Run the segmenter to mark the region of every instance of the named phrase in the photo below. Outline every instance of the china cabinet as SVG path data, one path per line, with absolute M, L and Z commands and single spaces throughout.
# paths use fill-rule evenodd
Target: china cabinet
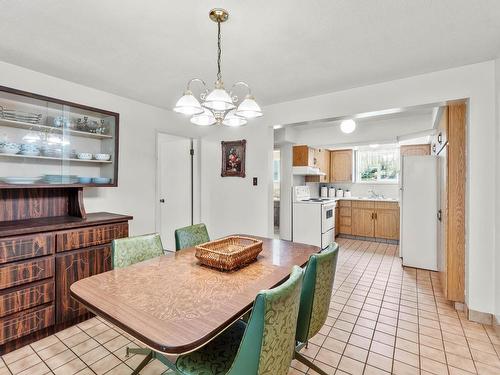
M 25 186 L 79 185 L 86 186 L 117 186 L 118 168 L 118 142 L 119 114 L 86 106 L 0 86 L 0 187 Z

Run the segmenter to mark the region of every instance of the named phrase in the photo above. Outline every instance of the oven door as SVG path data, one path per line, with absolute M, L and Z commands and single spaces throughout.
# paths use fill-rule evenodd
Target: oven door
M 335 203 L 330 203 L 332 204 L 326 204 L 322 205 L 322 225 L 321 232 L 324 233 L 334 228 L 335 222 Z

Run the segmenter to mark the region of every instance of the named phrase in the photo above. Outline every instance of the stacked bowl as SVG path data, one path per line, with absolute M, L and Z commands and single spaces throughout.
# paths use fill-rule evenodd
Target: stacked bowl
M 25 144 L 21 144 L 20 150 L 20 154 L 27 156 L 39 156 L 40 154 L 40 146 L 34 143 L 23 143 Z

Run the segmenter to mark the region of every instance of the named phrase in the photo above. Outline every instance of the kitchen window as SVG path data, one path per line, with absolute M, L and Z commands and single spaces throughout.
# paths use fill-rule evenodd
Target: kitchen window
M 400 165 L 400 151 L 398 146 L 371 146 L 368 148 L 359 149 L 356 153 L 356 182 L 367 183 L 398 183 L 399 179 Z

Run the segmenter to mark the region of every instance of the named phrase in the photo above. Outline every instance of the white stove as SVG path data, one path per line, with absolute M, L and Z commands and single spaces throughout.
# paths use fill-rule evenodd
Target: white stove
M 310 186 L 293 186 L 293 192 L 292 215 L 292 241 L 318 246 L 324 249 L 334 242 L 335 236 L 335 212 L 336 200 L 328 198 L 321 198 L 311 197 Z

